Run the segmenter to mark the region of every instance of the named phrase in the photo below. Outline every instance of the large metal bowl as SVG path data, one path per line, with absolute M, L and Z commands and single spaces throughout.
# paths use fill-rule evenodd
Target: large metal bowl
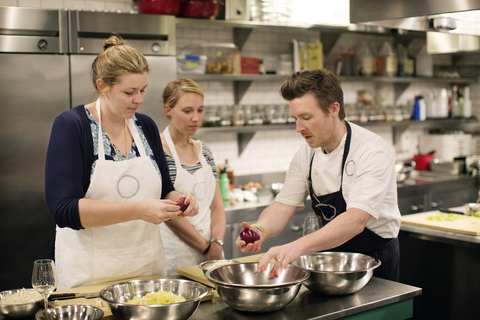
M 337 295 L 350 294 L 356 292 L 364 287 L 370 280 L 373 274 L 373 270 L 381 265 L 381 261 L 370 256 L 357 253 L 343 252 L 321 252 L 302 255 L 295 264 L 311 272 L 310 276 L 303 284 L 310 290 L 317 293 L 332 295 Z
M 119 320 L 128 319 L 136 320 L 145 319 L 182 320 L 190 318 L 199 306 L 201 299 L 207 295 L 208 291 L 207 287 L 199 283 L 193 281 L 178 279 L 146 279 L 128 281 L 109 286 L 101 290 L 99 294 L 100 298 L 107 302 L 113 315 Z M 162 305 L 138 305 L 126 304 L 126 302 L 136 296 L 140 297 L 150 293 L 161 291 L 170 291 L 185 298 L 185 302 Z
M 14 319 L 20 319 L 29 317 L 33 315 L 42 307 L 43 303 L 43 299 L 41 295 L 37 301 L 21 304 L 4 304 L 0 303 L 0 314 L 7 318 Z M 6 297 L 10 295 L 14 294 L 23 290 L 34 291 L 34 289 L 15 289 L 11 290 L 8 290 L 0 292 L 0 301 Z
M 104 316 L 104 312 L 100 309 L 89 305 L 65 305 L 63 306 L 58 306 L 50 308 L 37 313 L 36 316 L 36 320 L 99 320 Z
M 302 284 L 309 276 L 309 272 L 302 268 L 290 265 L 281 274 L 278 278 L 272 278 L 271 274 L 274 264 L 270 263 L 266 271 L 259 273 L 257 272 L 258 262 L 247 262 L 221 266 L 207 271 L 206 276 L 209 281 L 215 284 L 219 295 L 228 305 L 236 310 L 254 312 L 270 312 L 278 310 L 289 304 L 296 296 Z

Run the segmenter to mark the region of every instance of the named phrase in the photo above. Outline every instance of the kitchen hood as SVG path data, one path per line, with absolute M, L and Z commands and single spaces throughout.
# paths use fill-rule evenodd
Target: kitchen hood
M 480 0 L 369 0 L 350 0 L 350 23 L 367 24 L 392 28 L 421 31 L 431 31 L 446 32 L 456 34 L 463 34 L 480 36 Z
M 480 43 L 479 39 L 480 33 L 480 0 L 355 0 L 350 0 L 350 23 L 371 25 L 397 29 L 420 31 L 427 31 L 427 48 L 430 53 L 442 53 L 476 51 L 480 51 Z

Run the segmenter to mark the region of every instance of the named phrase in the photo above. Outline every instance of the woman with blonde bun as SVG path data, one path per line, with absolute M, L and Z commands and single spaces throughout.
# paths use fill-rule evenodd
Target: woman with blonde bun
M 45 188 L 47 205 L 57 225 L 54 255 L 59 279 L 58 290 L 153 274 L 166 275 L 166 264 L 163 246 L 158 226 L 166 221 L 177 219 L 181 216 L 195 216 L 198 212 L 198 205 L 191 192 L 183 194 L 189 206 L 183 213 L 175 201 L 183 195 L 174 190 L 157 128 L 153 120 L 147 116 L 136 112 L 142 103 L 148 83 L 149 65 L 144 56 L 134 48 L 126 45 L 119 35 L 114 34 L 103 44 L 103 50 L 92 63 L 92 79 L 98 98 L 95 102 L 78 106 L 59 115 L 53 125 L 47 155 L 45 179 Z
M 197 83 L 190 79 L 178 79 L 169 83 L 164 90 L 163 95 L 165 116 L 171 121 L 167 127 L 161 135 L 162 144 L 166 152 L 166 156 L 170 171 L 170 175 L 176 189 L 183 193 L 189 192 L 193 193 L 199 205 L 199 214 L 194 217 L 187 217 L 169 221 L 160 226 L 167 262 L 168 276 L 175 275 L 178 268 L 195 265 L 208 260 L 224 259 L 223 240 L 225 233 L 226 223 L 225 210 L 220 190 L 216 168 L 212 153 L 208 147 L 199 140 L 192 139 L 201 125 L 204 114 L 204 95 Z

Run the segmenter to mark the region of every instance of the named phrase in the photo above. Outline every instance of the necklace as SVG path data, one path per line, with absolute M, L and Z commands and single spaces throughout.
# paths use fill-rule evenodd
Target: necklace
M 191 164 L 191 163 L 195 158 L 197 156 L 195 147 L 192 140 L 188 136 L 188 142 L 191 146 L 192 147 L 194 152 L 193 153 L 192 157 L 189 159 L 188 159 L 184 157 L 178 153 L 179 157 L 183 159 L 185 162 L 185 164 Z
M 108 133 L 104 127 L 103 124 L 103 120 L 102 122 L 102 127 L 106 134 L 108 139 L 109 139 L 110 144 L 113 146 L 114 150 L 115 153 L 119 161 L 121 161 L 121 159 L 118 153 L 117 152 L 115 145 L 112 143 L 111 138 L 110 138 Z M 128 151 L 127 146 L 128 148 L 127 141 L 127 132 L 126 121 L 124 118 L 124 122 L 125 138 L 125 150 L 127 154 L 126 157 L 128 157 Z

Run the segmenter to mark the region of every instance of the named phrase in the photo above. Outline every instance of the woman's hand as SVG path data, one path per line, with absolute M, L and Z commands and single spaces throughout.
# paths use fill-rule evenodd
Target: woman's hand
M 265 239 L 262 232 L 256 228 L 257 227 L 252 226 L 246 222 L 242 222 L 242 226 L 244 229 L 247 228 L 251 229 L 259 235 L 259 240 L 257 240 L 253 243 L 251 243 L 247 244 L 245 241 L 241 240 L 240 236 L 239 235 L 235 243 L 237 247 L 241 248 L 242 253 L 257 253 L 261 251 L 261 245 L 264 241 Z
M 187 206 L 186 210 L 184 211 L 182 216 L 196 216 L 199 212 L 199 206 L 192 192 L 188 192 L 185 194 L 181 196 L 185 198 L 184 203 L 188 205 Z
M 220 260 L 225 259 L 223 253 L 223 247 L 217 243 L 215 242 L 211 242 L 210 244 L 210 248 L 206 254 L 205 253 L 203 261 L 214 260 Z
M 139 218 L 147 222 L 155 224 L 159 224 L 169 220 L 173 219 L 182 214 L 179 206 L 174 202 L 170 200 L 166 199 L 149 199 L 140 201 Z

